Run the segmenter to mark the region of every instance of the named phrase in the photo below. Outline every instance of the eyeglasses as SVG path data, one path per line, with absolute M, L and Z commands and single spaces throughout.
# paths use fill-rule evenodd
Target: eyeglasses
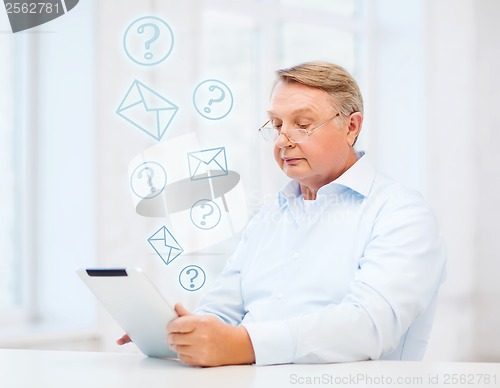
M 264 140 L 276 143 L 280 137 L 281 134 L 285 135 L 291 143 L 306 143 L 309 139 L 309 135 L 322 126 L 331 121 L 339 115 L 339 112 L 336 115 L 325 121 L 313 128 L 308 130 L 303 128 L 294 128 L 290 129 L 286 132 L 283 132 L 278 128 L 272 125 L 271 120 L 268 120 L 259 130 Z

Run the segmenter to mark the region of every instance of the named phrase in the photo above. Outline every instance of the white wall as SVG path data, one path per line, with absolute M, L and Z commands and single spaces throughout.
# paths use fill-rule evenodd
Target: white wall
M 496 202 L 500 188 L 500 157 L 497 149 L 500 120 L 495 113 L 500 103 L 500 24 L 500 2 L 493 0 L 436 0 L 414 1 L 378 0 L 373 3 L 370 67 L 367 74 L 369 82 L 364 133 L 366 147 L 382 171 L 421 191 L 434 208 L 448 251 L 448 277 L 442 288 L 433 332 L 426 356 L 426 360 L 500 360 L 500 314 L 497 307 L 500 289 L 496 276 L 500 273 L 500 264 L 496 257 L 500 244 L 495 235 L 500 208 Z
M 500 26 L 498 22 L 500 15 L 500 2 L 493 0 L 480 0 L 474 12 L 476 27 L 476 48 L 473 56 L 477 59 L 475 73 L 477 83 L 473 89 L 476 99 L 475 110 L 473 114 L 474 121 L 470 128 L 475 144 L 477 166 L 477 229 L 475 235 L 476 250 L 473 261 L 476 267 L 474 333 L 475 342 L 474 357 L 487 360 L 500 360 L 500 314 L 499 309 L 500 283 L 497 278 L 500 273 L 500 261 L 497 256 L 500 251 L 500 240 L 497 235 L 500 216 L 500 207 L 498 201 L 500 197 L 500 117 L 497 110 L 500 105 Z
M 497 20 L 500 15 L 500 3 L 493 0 L 430 0 L 426 2 L 425 20 L 426 44 L 425 125 L 427 136 L 425 146 L 427 165 L 427 195 L 434 207 L 448 246 L 448 278 L 442 290 L 430 351 L 433 359 L 458 360 L 500 360 L 499 334 L 500 316 L 497 305 L 500 289 L 496 274 L 500 273 L 500 264 L 496 257 L 499 241 L 494 238 L 495 222 L 500 215 L 500 208 L 495 201 L 499 188 L 499 153 L 495 152 L 497 135 L 495 107 L 500 104 L 498 75 L 500 27 Z
M 475 273 L 473 263 L 476 204 L 475 161 L 475 150 L 472 144 L 473 132 L 470 128 L 475 107 L 475 99 L 472 93 L 474 82 L 473 77 L 475 40 L 474 9 L 473 2 L 468 0 L 431 2 L 426 2 L 426 102 L 425 126 L 428 136 L 425 146 L 426 158 L 429 162 L 427 170 L 427 195 L 434 207 L 447 244 L 448 256 L 448 277 L 442 289 L 436 323 L 432 339 L 433 351 L 435 358 L 462 359 L 473 352 L 473 294 Z

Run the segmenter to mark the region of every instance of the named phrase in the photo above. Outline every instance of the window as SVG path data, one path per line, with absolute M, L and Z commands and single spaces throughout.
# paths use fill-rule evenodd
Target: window
M 23 76 L 27 42 L 25 36 L 20 36 L 13 39 L 11 34 L 0 34 L 0 45 L 3 59 L 0 63 L 0 201 L 0 319 L 0 324 L 7 324 L 20 321 L 27 315 L 29 302 L 28 297 L 28 278 L 25 274 L 26 256 L 23 230 L 25 226 L 26 208 L 26 146 L 24 114 L 25 110 L 25 93 L 26 77 Z M 2 15 L 0 19 L 0 31 L 11 31 L 6 16 Z
M 34 324 L 52 329 L 57 325 L 87 325 L 94 317 L 91 305 L 79 301 L 79 285 L 75 272 L 85 262 L 95 261 L 94 149 L 95 145 L 92 78 L 93 38 L 88 29 L 92 30 L 92 0 L 78 6 L 78 11 L 26 32 L 12 34 L 5 12 L 0 13 L 0 119 L 0 328 L 10 326 L 9 330 L 0 331 L 0 342 L 9 336 L 10 331 L 29 331 Z

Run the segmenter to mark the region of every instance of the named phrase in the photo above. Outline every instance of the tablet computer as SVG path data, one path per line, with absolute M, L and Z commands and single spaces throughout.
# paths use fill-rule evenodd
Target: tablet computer
M 76 271 L 82 279 L 118 324 L 131 339 L 141 352 L 150 357 L 167 358 L 176 358 L 177 354 L 170 349 L 166 343 L 167 329 L 167 324 L 178 316 L 173 308 L 162 296 L 153 284 L 140 269 L 119 268 L 107 269 L 81 269 Z

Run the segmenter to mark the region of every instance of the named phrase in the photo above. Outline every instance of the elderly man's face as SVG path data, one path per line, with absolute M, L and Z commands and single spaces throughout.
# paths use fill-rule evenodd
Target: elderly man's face
M 341 118 L 336 118 L 314 131 L 307 142 L 298 144 L 290 142 L 286 136 L 281 135 L 274 148 L 274 156 L 281 169 L 291 178 L 315 192 L 322 186 L 334 180 L 349 168 L 357 160 L 352 145 L 356 136 L 359 131 L 359 127 L 353 130 L 353 125 L 349 121 L 345 123 Z M 269 115 L 275 126 L 281 127 L 281 131 L 285 133 L 290 129 L 297 127 L 311 129 L 338 113 L 332 106 L 331 97 L 325 91 L 300 84 L 280 81 L 276 86 L 272 94 Z

